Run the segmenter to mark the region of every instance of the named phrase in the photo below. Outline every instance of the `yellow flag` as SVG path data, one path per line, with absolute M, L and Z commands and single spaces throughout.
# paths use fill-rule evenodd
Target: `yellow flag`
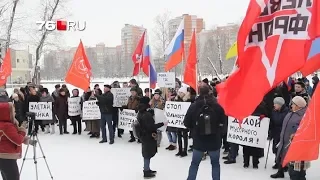
M 235 42 L 230 48 L 227 54 L 226 55 L 226 60 L 230 59 L 237 56 L 237 42 Z

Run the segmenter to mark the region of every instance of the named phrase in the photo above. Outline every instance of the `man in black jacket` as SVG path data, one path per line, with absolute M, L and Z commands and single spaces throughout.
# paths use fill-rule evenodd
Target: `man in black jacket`
M 113 95 L 110 90 L 111 90 L 111 86 L 109 85 L 104 85 L 104 94 L 100 95 L 96 95 L 96 96 L 98 100 L 98 104 L 101 114 L 101 119 L 100 124 L 102 135 L 102 140 L 98 143 L 106 143 L 107 141 L 106 128 L 106 124 L 108 125 L 109 135 L 110 140 L 109 144 L 114 144 L 114 131 L 112 122 L 113 104 L 113 99 L 114 99 Z
M 210 157 L 212 166 L 212 180 L 220 180 L 220 164 L 219 160 L 220 158 L 221 138 L 221 134 L 220 130 L 225 123 L 226 117 L 223 108 L 217 103 L 216 99 L 209 94 L 210 88 L 203 84 L 200 88 L 200 95 L 194 103 L 190 106 L 186 114 L 184 121 L 185 126 L 193 131 L 193 155 L 191 165 L 189 169 L 189 174 L 187 180 L 196 180 L 198 169 L 204 153 L 207 152 Z M 210 119 L 210 125 L 211 133 L 203 132 L 199 129 L 207 129 L 207 123 L 205 123 L 204 128 L 200 127 L 200 118 L 205 118 L 207 114 L 203 114 L 203 107 L 206 105 L 212 110 L 209 117 Z

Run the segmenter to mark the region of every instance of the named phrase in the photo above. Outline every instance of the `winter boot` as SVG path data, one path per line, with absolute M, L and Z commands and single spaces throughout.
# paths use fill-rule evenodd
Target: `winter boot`
M 180 157 L 186 157 L 187 156 L 187 152 L 186 151 L 182 151 L 180 155 Z
M 150 179 L 155 177 L 155 173 L 154 175 L 151 171 L 144 171 L 144 179 Z
M 50 133 L 50 129 L 49 125 L 46 125 L 45 128 L 45 134 L 49 134 Z
M 272 179 L 284 178 L 285 176 L 284 177 L 284 172 L 282 171 L 278 171 L 277 173 L 270 176 Z
M 55 134 L 55 125 L 51 125 L 51 134 Z
M 176 150 L 176 144 L 173 144 L 169 146 L 168 149 L 170 151 Z

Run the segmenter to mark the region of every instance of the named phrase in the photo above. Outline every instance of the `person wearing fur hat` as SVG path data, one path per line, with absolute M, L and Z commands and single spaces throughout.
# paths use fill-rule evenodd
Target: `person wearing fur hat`
M 176 156 L 184 157 L 187 156 L 188 144 L 188 129 L 181 128 L 177 128 L 178 147 L 178 154 L 177 152 Z M 190 93 L 188 92 L 188 88 L 187 86 L 183 86 L 178 90 L 178 94 L 175 98 L 175 101 L 178 102 L 191 102 Z
M 151 109 L 155 109 L 155 108 L 163 110 L 165 106 L 165 102 L 162 98 L 162 96 L 161 98 L 162 93 L 160 89 L 156 89 L 154 93 L 154 95 L 150 102 L 150 107 Z M 160 146 L 160 145 L 162 138 L 162 131 L 158 130 L 157 131 L 157 144 L 159 148 Z
M 132 79 L 129 81 L 131 89 L 132 87 L 136 88 L 137 94 L 138 96 L 143 97 L 143 92 L 141 88 L 139 86 L 136 80 L 137 79 Z
M 280 141 L 278 145 L 277 155 L 278 171 L 276 174 L 271 175 L 271 178 L 284 178 L 284 168 L 282 168 L 282 163 L 291 143 L 292 138 L 296 132 L 303 117 L 306 111 L 307 107 L 307 103 L 305 99 L 303 97 L 299 96 L 295 96 L 292 100 L 291 105 L 291 111 L 286 115 L 284 119 L 280 136 Z M 308 162 L 301 161 L 299 162 L 291 162 L 287 165 L 289 165 L 289 171 L 290 179 L 295 180 L 305 179 L 306 173 L 306 169 L 310 168 L 310 163 Z
M 142 98 L 138 95 L 138 91 L 137 87 L 133 87 L 130 89 L 131 95 L 130 97 L 129 97 L 127 105 L 122 107 L 121 109 L 126 109 L 137 110 L 138 108 L 138 106 L 140 102 L 140 98 Z M 133 131 L 130 131 L 130 139 L 131 140 L 127 141 L 131 143 L 136 141 L 136 138 L 134 136 Z
M 137 121 L 139 122 L 141 129 L 141 135 L 142 151 L 142 155 L 144 159 L 144 169 L 143 167 L 144 178 L 152 178 L 156 176 L 157 171 L 154 171 L 150 169 L 150 161 L 152 157 L 154 157 L 157 152 L 157 129 L 163 126 L 168 124 L 168 122 L 155 124 L 155 122 L 154 117 L 153 119 L 154 114 L 152 111 L 148 111 L 149 106 L 149 101 L 150 99 L 146 97 L 142 97 L 140 100 L 140 105 L 139 103 L 138 108 Z
M 285 101 L 282 97 L 275 97 L 273 103 L 274 101 L 274 109 L 272 112 L 271 118 L 270 119 L 269 134 L 268 139 L 273 141 L 272 149 L 274 154 L 278 153 L 277 152 L 277 145 L 280 141 L 280 135 L 283 123 L 283 121 L 285 117 L 288 113 L 289 112 L 289 108 L 286 106 Z M 275 163 L 276 163 L 273 167 L 273 169 L 278 169 L 278 165 L 275 159 Z

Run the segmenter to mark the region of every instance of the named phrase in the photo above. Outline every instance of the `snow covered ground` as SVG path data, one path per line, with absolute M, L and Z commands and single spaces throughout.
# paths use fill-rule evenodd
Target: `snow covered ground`
M 99 139 L 89 139 L 85 132 L 82 136 L 76 135 L 64 135 L 62 136 L 57 133 L 54 135 L 46 135 L 40 132 L 39 138 L 54 178 L 56 180 L 104 180 L 108 179 L 113 180 L 141 180 L 143 163 L 141 153 L 141 145 L 136 143 L 131 144 L 127 142 L 129 138 L 128 131 L 122 139 L 116 138 L 114 145 L 104 144 L 99 144 Z M 175 152 L 170 152 L 164 149 L 169 144 L 164 133 L 163 141 L 158 153 L 151 161 L 151 168 L 158 171 L 156 180 L 182 180 L 186 179 L 191 159 L 191 153 L 185 158 L 175 157 Z M 252 180 L 269 180 L 271 174 L 276 172 L 270 168 L 273 165 L 274 155 L 270 153 L 267 169 L 264 169 L 265 158 L 261 159 L 261 163 L 258 170 L 254 170 L 251 166 L 249 169 L 244 169 L 241 156 L 242 152 L 240 150 L 240 155 L 237 160 L 237 164 L 231 165 L 224 165 L 221 159 L 221 180 L 235 180 L 239 179 Z M 20 180 L 35 180 L 35 167 L 32 160 L 26 160 Z M 208 157 L 200 166 L 198 177 L 199 180 L 207 180 L 211 179 L 211 165 Z M 315 161 L 307 173 L 308 175 L 307 180 L 320 180 L 320 175 L 319 171 L 320 167 L 320 161 Z M 38 159 L 39 180 L 49 180 L 51 179 L 43 159 Z M 29 149 L 27 157 L 32 158 L 33 154 L 32 149 Z M 38 147 L 37 157 L 41 157 L 42 155 Z M 69 132 L 72 132 L 72 128 L 69 126 Z M 289 180 L 288 175 L 286 175 L 286 180 Z M 19 165 L 23 160 L 19 160 Z

